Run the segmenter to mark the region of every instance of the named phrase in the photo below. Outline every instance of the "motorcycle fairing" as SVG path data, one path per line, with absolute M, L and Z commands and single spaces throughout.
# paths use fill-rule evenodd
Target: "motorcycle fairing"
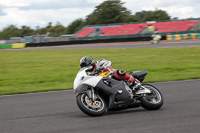
M 98 83 L 103 77 L 97 76 L 89 76 L 85 77 L 81 80 L 83 81 L 78 82 L 82 84 L 79 84 L 76 86 L 75 93 L 81 92 L 85 90 L 87 90 L 88 86 L 95 87 Z
M 108 109 L 112 109 L 126 106 L 130 105 L 132 103 L 131 96 L 126 89 L 126 87 L 123 81 L 120 81 L 113 79 L 105 77 L 103 77 L 96 86 L 95 88 L 99 91 L 103 92 L 104 94 L 108 95 L 109 99 L 109 102 Z
M 100 74 L 97 76 L 107 77 L 112 73 L 110 72 L 105 72 Z
M 140 81 L 141 82 L 144 80 L 146 75 L 147 75 L 148 71 L 133 71 L 128 74 L 134 77 Z

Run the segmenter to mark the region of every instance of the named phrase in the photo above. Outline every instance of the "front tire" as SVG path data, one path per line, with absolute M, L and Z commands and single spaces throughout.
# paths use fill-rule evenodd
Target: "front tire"
M 95 101 L 93 101 L 84 93 L 80 94 L 76 97 L 77 104 L 81 111 L 82 111 L 86 114 L 92 116 L 100 116 L 104 114 L 105 112 L 106 114 L 107 109 L 105 100 L 99 96 L 97 97 Z
M 149 94 L 144 94 L 144 96 L 139 99 L 141 102 L 141 106 L 146 109 L 149 110 L 157 110 L 162 107 L 163 103 L 164 103 L 164 99 L 161 93 L 157 88 L 152 85 L 148 84 L 144 84 L 141 86 L 143 86 L 150 90 L 152 92 Z

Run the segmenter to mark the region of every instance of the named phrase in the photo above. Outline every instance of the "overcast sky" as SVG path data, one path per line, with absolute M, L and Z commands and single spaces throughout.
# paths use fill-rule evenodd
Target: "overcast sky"
M 36 26 L 42 27 L 47 26 L 48 22 L 52 22 L 54 26 L 58 22 L 65 26 L 67 26 L 76 19 L 80 18 L 84 18 L 91 13 L 92 13 L 96 6 L 107 0 L 0 0 L 0 30 L 12 24 L 13 24 L 20 28 L 23 25 L 29 26 L 35 30 Z M 172 17 L 184 18 L 195 17 L 200 17 L 200 0 L 122 0 L 120 1 L 125 2 L 124 6 L 134 14 L 137 12 L 144 10 L 155 10 L 155 8 L 161 9 L 166 11 Z

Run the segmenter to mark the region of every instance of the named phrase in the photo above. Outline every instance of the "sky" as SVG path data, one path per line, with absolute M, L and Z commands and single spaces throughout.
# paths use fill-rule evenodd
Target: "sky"
M 91 14 L 94 10 L 96 6 L 107 0 L 0 0 L 0 30 L 12 24 L 19 28 L 24 25 L 36 29 L 37 26 L 42 27 L 47 26 L 49 22 L 52 22 L 52 25 L 56 25 L 58 21 L 64 26 L 68 26 L 70 23 L 79 18 L 85 19 L 87 15 Z M 177 17 L 181 19 L 193 17 L 200 18 L 200 4 L 199 0 L 120 0 L 125 3 L 123 6 L 130 10 L 133 15 L 137 12 L 144 10 L 148 10 L 146 11 L 158 9 L 164 10 L 172 17 Z

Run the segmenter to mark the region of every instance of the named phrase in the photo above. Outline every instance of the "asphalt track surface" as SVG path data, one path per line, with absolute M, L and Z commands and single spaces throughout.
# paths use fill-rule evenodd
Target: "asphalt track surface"
M 165 100 L 163 107 L 159 110 L 153 111 L 148 111 L 142 108 L 135 108 L 119 111 L 108 112 L 104 115 L 100 117 L 91 117 L 86 115 L 80 111 L 76 104 L 73 90 L 60 91 L 54 92 L 48 92 L 28 94 L 23 94 L 8 96 L 0 96 L 0 133 L 123 133 L 121 132 L 130 133 L 199 133 L 200 131 L 200 79 L 190 80 L 169 82 L 151 83 L 159 88 L 164 96 Z

